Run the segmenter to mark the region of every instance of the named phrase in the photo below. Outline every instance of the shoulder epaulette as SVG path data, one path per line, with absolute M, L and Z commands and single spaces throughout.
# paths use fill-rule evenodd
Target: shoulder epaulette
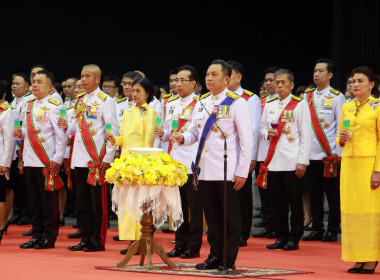
M 53 104 L 57 106 L 60 104 L 61 104 L 61 102 L 53 98 L 49 98 L 48 101 Z
M 269 94 L 266 94 L 262 96 L 261 95 L 260 99 L 266 98 Z
M 267 103 L 269 103 L 279 98 L 278 97 L 278 96 L 275 97 L 267 101 Z
M 32 94 L 32 92 L 29 92 L 24 95 L 27 96 L 28 96 Z
M 169 98 L 173 95 L 170 93 L 163 95 L 163 97 L 161 98 L 165 99 Z
M 12 108 L 12 107 L 8 105 L 0 104 L 0 108 L 4 110 L 5 112 L 8 108 Z
M 193 100 L 198 101 L 199 101 L 199 96 L 194 96 Z
M 74 105 L 71 106 L 67 108 L 68 110 L 74 108 L 76 106 Z
M 200 97 L 200 100 L 208 97 L 209 95 L 210 97 L 211 92 L 208 92 L 204 94 Z
M 101 92 L 100 93 L 99 91 L 98 96 L 102 101 L 105 101 L 107 97 L 107 95 Z
M 240 97 L 240 96 L 232 92 L 227 92 L 226 95 L 236 100 Z
M 84 93 L 81 93 L 76 96 L 76 100 L 78 100 L 78 97 L 82 96 L 86 94 L 86 92 L 82 92 Z
M 179 95 L 175 95 L 177 96 L 174 96 L 168 99 L 168 102 L 170 102 L 178 99 L 179 97 Z
M 120 103 L 126 100 L 128 97 L 125 97 L 123 98 L 115 100 L 118 102 L 116 103 Z
M 303 100 L 301 97 L 296 96 L 292 95 L 291 97 L 294 101 L 295 100 L 299 102 Z
M 315 90 L 315 88 L 313 88 L 306 90 L 305 93 L 307 93 Z
M 67 97 L 65 97 L 65 101 L 68 101 L 70 99 Z
M 36 100 L 36 97 L 35 97 L 33 98 L 32 98 L 26 102 L 30 102 Z
M 332 88 L 331 87 L 330 92 L 336 95 L 339 95 L 341 92 L 338 90 Z
M 243 92 L 248 95 L 250 96 L 254 95 L 254 93 L 248 90 L 244 89 Z

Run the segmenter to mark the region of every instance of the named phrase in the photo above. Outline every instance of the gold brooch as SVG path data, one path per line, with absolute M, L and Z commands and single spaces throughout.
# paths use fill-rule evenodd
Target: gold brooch
M 38 127 L 35 127 L 35 131 L 36 133 L 40 133 L 41 131 L 42 130 Z
M 323 126 L 325 128 L 329 128 L 330 127 L 330 123 L 329 122 L 325 122 Z
M 41 138 L 40 136 L 40 141 L 41 143 L 45 143 L 46 141 L 46 139 L 43 135 Z
M 291 133 L 291 129 L 290 126 L 286 125 L 285 125 L 283 129 L 283 133 L 287 135 L 289 135 Z
M 288 137 L 288 141 L 291 143 L 293 143 L 295 141 L 295 137 L 296 136 L 292 135 Z
M 91 135 L 94 136 L 98 133 L 97 132 L 95 129 L 91 129 L 90 132 Z

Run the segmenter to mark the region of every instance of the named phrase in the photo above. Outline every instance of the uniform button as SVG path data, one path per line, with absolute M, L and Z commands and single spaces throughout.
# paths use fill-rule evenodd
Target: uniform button
M 315 138 L 313 137 L 315 136 L 311 136 L 311 139 Z
M 79 138 L 77 141 L 78 142 L 80 142 Z
M 174 150 L 176 150 L 176 147 L 174 147 Z
M 204 151 L 207 152 L 207 149 Z
M 277 144 L 275 148 L 278 149 L 278 148 Z

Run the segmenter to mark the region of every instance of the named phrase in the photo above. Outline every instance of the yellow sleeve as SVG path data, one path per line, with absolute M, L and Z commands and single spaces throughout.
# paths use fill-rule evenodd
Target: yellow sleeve
M 340 131 L 343 130 L 343 124 L 344 116 L 346 107 L 345 105 L 347 104 L 343 104 L 341 111 L 339 126 L 337 135 L 336 140 L 336 145 L 339 147 L 344 147 L 344 145 L 342 146 L 340 145 L 339 140 Z
M 153 147 L 154 143 L 155 137 L 154 131 L 155 125 L 156 112 L 152 109 L 153 110 L 149 110 L 149 112 L 147 115 L 147 116 L 145 124 L 146 125 L 145 129 L 145 133 L 144 146 L 147 147 Z
M 376 108 L 377 112 L 377 121 L 376 125 L 377 143 L 377 147 L 375 159 L 375 166 L 374 171 L 380 172 L 380 108 L 378 107 Z
M 116 136 L 115 139 L 115 144 L 114 142 L 113 146 L 123 146 L 124 132 L 126 128 L 127 127 L 125 127 L 127 123 L 126 118 L 127 114 L 125 113 L 124 112 L 122 122 L 121 124 L 119 134 L 120 132 L 120 136 Z

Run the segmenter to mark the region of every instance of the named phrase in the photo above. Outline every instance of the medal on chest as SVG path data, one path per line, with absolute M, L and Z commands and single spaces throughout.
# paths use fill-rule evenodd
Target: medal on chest
M 321 107 L 322 109 L 327 110 L 332 110 L 334 102 L 334 99 L 324 98 L 323 100 L 322 98 Z
M 231 106 L 229 105 L 214 105 L 213 113 L 216 119 L 230 119 L 231 117 Z
M 100 112 L 100 107 L 99 107 L 96 105 L 92 106 L 87 106 L 86 108 L 86 112 L 87 118 L 92 119 L 97 119 Z
M 284 122 L 294 122 L 295 116 L 295 112 L 292 110 L 285 110 L 282 112 L 281 121 Z
M 37 115 L 37 121 L 40 122 L 48 122 L 49 120 L 50 113 L 50 109 L 48 107 L 44 106 L 45 107 L 42 107 L 38 110 Z

